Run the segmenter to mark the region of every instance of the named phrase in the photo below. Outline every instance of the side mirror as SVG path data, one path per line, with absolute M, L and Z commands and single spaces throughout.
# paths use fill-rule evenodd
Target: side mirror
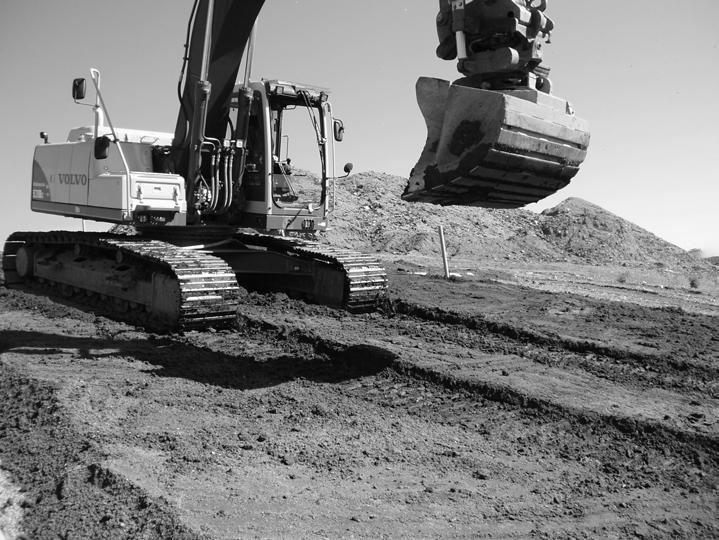
M 94 158 L 97 160 L 102 160 L 107 159 L 109 155 L 110 139 L 106 136 L 102 136 L 95 139 L 94 146 Z
M 86 80 L 83 78 L 77 78 L 73 80 L 72 91 L 72 96 L 75 101 L 79 101 L 85 98 L 86 92 Z
M 344 172 L 347 174 L 345 175 L 349 175 L 353 169 L 353 164 L 351 163 L 347 163 L 344 167 Z
M 340 142 L 344 139 L 344 125 L 342 121 L 338 119 L 334 119 L 333 125 L 334 137 L 335 141 Z

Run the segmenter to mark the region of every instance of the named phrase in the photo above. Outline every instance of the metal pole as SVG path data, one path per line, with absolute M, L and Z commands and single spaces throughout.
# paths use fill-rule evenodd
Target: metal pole
M 445 278 L 449 279 L 450 275 L 447 255 L 444 230 L 441 224 L 438 229 L 439 233 L 441 248 L 444 270 L 445 274 Z

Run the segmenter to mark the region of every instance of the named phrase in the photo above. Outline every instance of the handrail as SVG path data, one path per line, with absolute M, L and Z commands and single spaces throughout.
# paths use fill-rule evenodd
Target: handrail
M 128 188 L 126 194 L 126 206 L 129 213 L 131 209 L 130 202 L 130 188 L 131 172 L 123 150 L 115 130 L 100 90 L 100 71 L 95 68 L 91 68 L 90 71 L 91 77 L 96 90 L 96 95 L 101 105 L 104 117 L 106 118 L 114 139 L 113 141 L 117 146 L 125 171 L 128 181 Z

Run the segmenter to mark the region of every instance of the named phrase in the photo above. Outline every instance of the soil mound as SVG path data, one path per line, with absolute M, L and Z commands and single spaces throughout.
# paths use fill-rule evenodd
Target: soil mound
M 698 263 L 686 251 L 665 241 L 636 225 L 594 204 L 579 198 L 569 198 L 555 207 L 542 212 L 542 231 L 546 239 L 560 249 L 592 263 L 634 262 L 639 263 L 662 264 L 673 266 Z
M 423 203 L 409 203 L 400 199 L 406 183 L 406 178 L 375 172 L 363 172 L 338 182 L 336 210 L 330 220 L 331 229 L 326 236 L 326 242 L 337 245 L 342 245 L 363 251 L 374 251 L 395 254 L 408 254 L 435 255 L 439 249 L 437 227 L 444 225 L 448 252 L 451 257 L 471 259 L 488 258 L 492 259 L 520 257 L 540 261 L 564 260 L 565 255 L 538 235 L 541 216 L 527 211 L 498 210 L 453 206 L 442 207 Z
M 454 206 L 442 207 L 420 203 L 406 203 L 399 198 L 407 182 L 404 178 L 371 171 L 357 174 L 338 182 L 336 189 L 337 206 L 330 220 L 331 229 L 326 238 L 327 242 L 360 250 L 404 254 L 435 255 L 439 249 L 437 229 L 440 224 L 445 228 L 449 255 L 455 258 L 478 259 L 514 259 L 531 262 L 572 262 L 594 264 L 632 264 L 689 268 L 709 266 L 680 248 L 661 239 L 642 228 L 590 202 L 577 198 L 570 198 L 553 208 L 537 214 L 527 210 L 499 210 Z

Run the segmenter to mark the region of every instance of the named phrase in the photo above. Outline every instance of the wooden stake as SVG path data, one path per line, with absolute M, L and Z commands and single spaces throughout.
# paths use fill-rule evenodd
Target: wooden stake
M 439 229 L 439 233 L 442 256 L 445 275 L 445 279 L 450 279 L 450 275 L 447 254 L 445 240 L 444 230 L 441 224 L 438 229 Z

